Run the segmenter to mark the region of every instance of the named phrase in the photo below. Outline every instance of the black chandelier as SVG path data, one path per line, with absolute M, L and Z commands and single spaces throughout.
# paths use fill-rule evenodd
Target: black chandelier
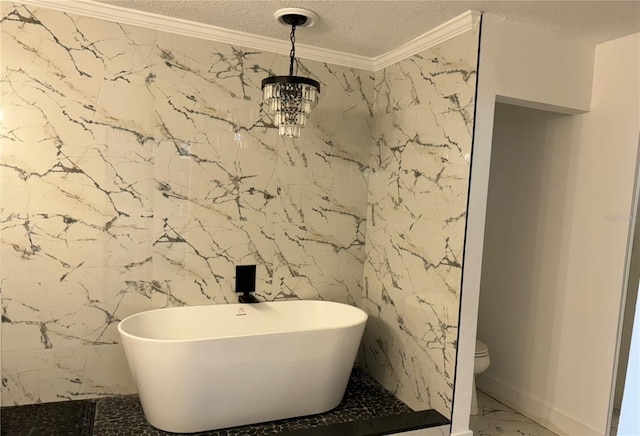
M 273 115 L 274 123 L 278 126 L 280 135 L 284 137 L 298 137 L 302 128 L 305 124 L 312 109 L 317 105 L 321 85 L 313 79 L 294 75 L 295 53 L 295 32 L 297 27 L 307 27 L 313 24 L 318 16 L 313 12 L 297 8 L 280 9 L 274 16 L 282 23 L 291 26 L 291 43 L 289 75 L 285 76 L 271 76 L 262 80 L 263 102 L 267 112 Z

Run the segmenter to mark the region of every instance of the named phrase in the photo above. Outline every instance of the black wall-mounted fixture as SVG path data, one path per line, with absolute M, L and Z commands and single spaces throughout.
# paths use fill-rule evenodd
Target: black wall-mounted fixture
M 259 301 L 251 294 L 255 293 L 256 283 L 256 265 L 237 265 L 236 268 L 235 293 L 243 293 L 239 297 L 239 303 L 258 303 Z

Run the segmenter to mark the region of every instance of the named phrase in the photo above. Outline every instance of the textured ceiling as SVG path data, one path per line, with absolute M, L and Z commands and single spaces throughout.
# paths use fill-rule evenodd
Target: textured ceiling
M 468 10 L 492 13 L 512 20 L 530 23 L 595 44 L 640 31 L 640 1 L 559 1 L 555 0 L 521 1 L 516 0 L 504 1 L 423 1 L 317 0 L 296 1 L 250 0 L 99 0 L 103 3 L 164 15 L 269 37 L 288 40 L 289 30 L 274 19 L 273 14 L 277 9 L 285 7 L 300 7 L 310 9 L 320 15 L 320 21 L 315 26 L 299 30 L 296 35 L 297 41 L 304 44 L 370 57 L 386 53 Z

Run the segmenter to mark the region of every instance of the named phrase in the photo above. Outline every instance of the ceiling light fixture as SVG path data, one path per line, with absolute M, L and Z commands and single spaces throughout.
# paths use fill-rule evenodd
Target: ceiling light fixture
M 292 47 L 290 53 L 289 76 L 271 76 L 262 80 L 263 102 L 267 112 L 273 115 L 274 123 L 278 126 L 280 136 L 297 138 L 300 134 L 300 130 L 305 124 L 311 110 L 317 105 L 321 85 L 313 79 L 294 75 L 295 51 L 295 32 L 297 27 L 311 27 L 318 19 L 318 15 L 306 9 L 294 8 L 285 8 L 277 11 L 274 16 L 280 23 L 291 26 L 291 32 L 290 36 Z

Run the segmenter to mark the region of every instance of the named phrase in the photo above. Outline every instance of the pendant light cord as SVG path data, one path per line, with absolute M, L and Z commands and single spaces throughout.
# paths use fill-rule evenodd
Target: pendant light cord
M 291 35 L 290 33 L 290 38 L 292 46 L 290 53 L 290 61 L 289 76 L 293 76 L 294 65 L 295 55 L 295 34 L 296 26 L 295 22 L 292 26 Z

